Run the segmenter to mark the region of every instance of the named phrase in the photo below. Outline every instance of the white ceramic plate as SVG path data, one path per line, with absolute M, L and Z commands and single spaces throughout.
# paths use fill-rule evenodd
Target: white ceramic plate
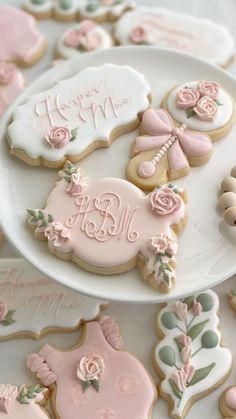
M 178 184 L 189 191 L 189 223 L 179 239 L 180 249 L 178 257 L 177 280 L 176 286 L 169 295 L 156 292 L 143 282 L 137 269 L 125 274 L 105 277 L 91 274 L 82 270 L 74 264 L 62 261 L 51 255 L 47 250 L 46 244 L 35 240 L 31 231 L 25 226 L 26 208 L 37 208 L 43 205 L 56 177 L 56 171 L 43 168 L 32 168 L 10 155 L 6 141 L 2 140 L 0 146 L 0 215 L 3 228 L 6 234 L 22 255 L 47 275 L 85 294 L 103 299 L 139 303 L 162 302 L 209 288 L 226 279 L 236 272 L 236 230 L 227 228 L 221 220 L 222 215 L 217 208 L 217 193 L 222 179 L 236 162 L 236 124 L 228 137 L 215 144 L 213 157 L 206 166 L 192 169 L 190 175 L 184 179 L 179 180 Z M 86 55 L 51 70 L 32 83 L 18 99 L 1 121 L 0 136 L 4 136 L 5 129 L 14 106 L 23 101 L 30 95 L 48 87 L 60 79 L 70 77 L 74 71 L 78 71 L 89 65 L 99 65 L 106 62 L 122 65 L 127 64 L 144 73 L 151 86 L 153 93 L 153 106 L 158 105 L 165 92 L 175 84 L 190 80 L 201 79 L 216 80 L 236 98 L 236 81 L 224 71 L 207 63 L 182 54 L 150 47 L 121 47 Z M 91 178 L 96 178 L 110 176 L 123 177 L 129 157 L 130 148 L 136 133 L 134 132 L 120 138 L 108 149 L 97 150 L 83 160 L 82 165 Z

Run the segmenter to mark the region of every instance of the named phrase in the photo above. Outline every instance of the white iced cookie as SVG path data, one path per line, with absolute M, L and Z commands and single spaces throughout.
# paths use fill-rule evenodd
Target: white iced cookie
M 215 389 L 226 380 L 231 368 L 232 360 L 232 356 L 229 350 L 221 346 L 220 342 L 221 338 L 219 330 L 219 319 L 217 315 L 219 308 L 219 298 L 211 289 L 185 299 L 169 303 L 159 312 L 157 321 L 158 331 L 161 339 L 155 348 L 154 357 L 154 362 L 161 380 L 159 387 L 159 395 L 168 402 L 171 417 L 175 419 L 182 419 L 187 415 L 191 407 L 196 400 L 202 398 Z
M 234 41 L 227 28 L 217 24 L 210 20 L 195 18 L 191 16 L 175 12 L 159 7 L 152 8 L 140 7 L 132 11 L 128 12 L 121 17 L 117 23 L 114 33 L 115 38 L 119 44 L 124 45 L 130 44 L 141 45 L 155 45 L 162 48 L 170 48 L 182 51 L 196 57 L 202 58 L 219 65 L 226 66 L 234 54 Z
M 40 338 L 49 333 L 72 331 L 76 329 L 80 326 L 81 321 L 88 321 L 97 317 L 101 309 L 106 303 L 100 300 L 92 299 L 81 295 L 61 285 L 45 276 L 35 269 L 23 259 L 0 259 L 0 341 L 7 340 L 18 337 Z
M 112 46 L 113 42 L 111 37 L 109 33 L 101 26 L 97 24 L 91 20 L 84 20 L 72 27 L 67 30 L 61 36 L 58 41 L 56 49 L 57 56 L 66 59 L 72 58 L 86 52 L 91 52 L 97 50 L 109 48 Z
M 232 168 L 231 175 L 224 178 L 221 185 L 222 194 L 219 199 L 219 205 L 224 212 L 224 219 L 227 224 L 231 226 L 235 226 L 236 224 L 236 166 Z
M 136 128 L 139 124 L 139 114 L 145 111 L 149 106 L 150 94 L 150 88 L 143 74 L 128 66 L 118 66 L 110 64 L 105 64 L 99 67 L 88 67 L 80 72 L 76 71 L 74 76 L 65 80 L 57 82 L 52 88 L 30 96 L 23 104 L 16 107 L 12 117 L 12 121 L 8 128 L 8 138 L 12 153 L 23 160 L 32 165 L 44 165 L 50 167 L 61 167 L 67 158 L 74 162 L 79 160 L 97 148 L 109 146 L 115 138 Z M 48 83 L 48 76 L 45 76 L 45 83 Z M 68 70 L 72 68 L 68 61 Z M 67 67 L 63 66 L 65 74 Z
M 213 141 L 224 137 L 231 129 L 236 117 L 235 103 L 233 99 L 217 82 L 201 80 L 202 81 L 192 81 L 181 84 L 175 87 L 166 94 L 162 101 L 161 106 L 168 111 L 176 123 L 180 124 L 184 124 L 190 129 L 206 132 L 210 136 Z

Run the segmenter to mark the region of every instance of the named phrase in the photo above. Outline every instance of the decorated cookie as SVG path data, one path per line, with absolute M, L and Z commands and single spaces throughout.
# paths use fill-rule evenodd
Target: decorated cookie
M 79 160 L 98 147 L 107 147 L 117 137 L 136 128 L 139 123 L 138 115 L 146 110 L 149 105 L 150 95 L 150 88 L 143 75 L 127 65 L 122 67 L 110 64 L 105 64 L 99 67 L 87 67 L 73 77 L 57 83 L 50 89 L 30 96 L 26 102 L 16 108 L 12 116 L 12 121 L 8 129 L 8 137 L 12 153 L 32 165 L 44 165 L 50 167 L 62 167 L 68 157 L 72 162 Z
M 232 385 L 232 387 L 227 388 L 223 393 L 220 398 L 220 410 L 223 416 L 222 419 L 236 419 L 236 387 Z
M 46 404 L 46 400 L 48 396 L 48 389 L 39 385 L 32 386 L 28 386 L 23 385 L 19 387 L 9 384 L 0 384 L 0 419 L 47 419 L 51 418 L 48 411 L 44 407 Z
M 203 397 L 215 389 L 225 381 L 231 368 L 232 358 L 230 351 L 220 345 L 220 334 L 218 329 L 219 321 L 217 314 L 219 307 L 219 298 L 212 290 L 208 290 L 195 296 L 169 303 L 160 311 L 157 321 L 158 330 L 161 340 L 155 348 L 154 358 L 154 362 L 161 380 L 159 387 L 159 395 L 168 402 L 171 417 L 178 419 L 185 417 L 195 401 Z
M 151 419 L 153 405 L 156 398 L 156 390 L 151 378 L 140 362 L 132 355 L 127 352 L 122 351 L 122 341 L 117 324 L 114 319 L 108 316 L 102 316 L 99 322 L 89 322 L 84 327 L 84 332 L 78 346 L 65 351 L 53 348 L 49 345 L 44 346 L 38 353 L 30 354 L 27 359 L 27 366 L 33 372 L 43 385 L 48 386 L 53 390 L 52 405 L 54 413 L 58 419 L 103 419 L 107 418 L 112 419 Z
M 13 338 L 20 338 L 27 337 L 40 338 L 49 333 L 72 331 L 78 328 L 82 320 L 86 321 L 94 319 L 99 313 L 102 306 L 106 304 L 100 300 L 91 299 L 62 286 L 56 282 L 43 275 L 22 259 L 0 259 L 0 340 L 7 340 Z
M 66 59 L 72 58 L 82 53 L 95 51 L 96 50 L 110 48 L 113 43 L 112 39 L 109 33 L 101 26 L 97 24 L 91 20 L 84 20 L 75 26 L 68 29 L 63 33 L 58 42 L 57 47 L 57 56 Z
M 207 133 L 213 141 L 224 137 L 230 130 L 235 120 L 236 116 L 235 104 L 233 99 L 218 83 L 211 81 L 195 81 L 193 82 L 187 82 L 177 86 L 167 93 L 163 99 L 161 106 L 169 112 L 174 121 L 179 124 L 184 124 L 190 129 Z
M 4 62 L 0 62 L 0 116 L 2 115 L 9 105 L 17 96 L 24 88 L 24 79 L 22 74 L 15 65 L 10 63 Z
M 209 136 L 203 132 L 187 130 L 185 123 L 176 129 L 170 115 L 166 110 L 160 108 L 151 110 L 151 108 L 143 113 L 140 129 L 140 133 L 145 135 L 138 136 L 135 140 L 132 149 L 132 157 L 127 168 L 127 176 L 128 180 L 134 183 L 143 190 L 151 190 L 157 186 L 171 180 L 179 178 L 188 174 L 191 166 L 198 166 L 207 162 L 211 155 L 212 151 L 212 142 Z
M 109 21 L 115 21 L 119 17 L 125 12 L 135 7 L 136 3 L 134 0 L 82 0 L 79 11 L 81 16 L 84 18 L 91 18 L 95 20 L 100 22 Z
M 30 66 L 39 60 L 46 50 L 46 41 L 44 36 L 40 33 L 36 27 L 36 23 L 34 18 L 23 11 L 15 7 L 8 6 L 4 4 L 0 4 L 0 30 L 1 38 L 5 42 L 1 42 L 0 55 L 0 61 L 11 61 L 24 66 Z
M 221 26 L 210 20 L 195 18 L 189 15 L 178 13 L 159 7 L 152 8 L 140 7 L 123 15 L 116 24 L 114 35 L 117 42 L 122 45 L 132 44 L 137 45 L 155 45 L 159 47 L 167 49 L 169 48 L 182 51 L 196 57 L 202 58 L 222 66 L 226 66 L 231 60 L 234 54 L 234 41 L 228 30 L 225 26 Z
M 219 199 L 219 204 L 221 208 L 224 212 L 224 219 L 227 224 L 231 226 L 236 226 L 236 166 L 232 169 L 231 174 L 231 176 L 229 176 L 225 177 L 221 185 L 222 194 L 221 195 Z
M 118 178 L 104 178 L 94 181 L 90 180 L 83 172 L 68 161 L 59 175 L 63 178 L 56 183 L 47 200 L 44 210 L 34 209 L 28 209 L 28 224 L 37 239 L 47 240 L 48 248 L 55 255 L 65 260 L 71 260 L 86 270 L 99 274 L 113 274 L 125 272 L 137 265 L 140 267 L 142 275 L 153 287 L 168 292 L 173 287 L 175 280 L 174 265 L 178 246 L 176 237 L 171 227 L 178 233 L 185 226 L 185 205 L 186 197 L 184 191 L 173 185 L 164 186 L 147 195 L 131 183 Z

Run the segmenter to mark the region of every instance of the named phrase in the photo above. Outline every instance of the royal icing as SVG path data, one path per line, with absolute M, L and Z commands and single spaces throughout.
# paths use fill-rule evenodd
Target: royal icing
M 42 369 L 39 365 L 41 360 L 55 376 L 55 403 L 53 407 L 56 414 L 63 419 L 73 419 L 82 418 L 99 419 L 110 418 L 123 419 L 136 418 L 149 419 L 156 396 L 155 387 L 149 375 L 139 361 L 127 352 L 114 350 L 107 341 L 98 322 L 86 323 L 83 341 L 74 349 L 67 351 L 56 350 L 49 345 L 44 346 L 38 353 L 29 355 L 27 365 L 37 377 Z
M 132 184 L 124 180 L 115 178 L 106 178 L 96 181 L 92 181 L 82 173 L 81 169 L 77 169 L 68 161 L 60 173 L 62 180 L 57 183 L 48 198 L 46 207 L 42 210 L 28 210 L 28 223 L 35 231 L 35 236 L 48 241 L 49 250 L 58 254 L 69 255 L 73 261 L 84 261 L 82 265 L 85 269 L 103 274 L 111 268 L 113 273 L 124 272 L 139 263 L 138 259 L 145 261 L 142 271 L 144 277 L 150 281 L 157 288 L 162 287 L 164 291 L 170 291 L 175 281 L 175 275 L 172 267 L 174 263 L 174 257 L 177 252 L 176 238 L 170 226 L 178 222 L 185 217 L 185 205 L 180 190 L 175 186 L 164 186 L 154 191 L 148 195 L 144 195 L 142 191 Z
M 49 413 L 38 404 L 45 401 L 45 393 L 47 393 L 47 389 L 38 385 L 28 387 L 24 385 L 20 387 L 8 384 L 0 384 L 0 418 L 15 419 L 49 419 Z
M 0 62 L 0 116 L 2 115 L 9 105 L 17 96 L 24 88 L 24 79 L 22 74 L 17 68 L 14 64 L 9 63 L 5 62 Z
M 54 281 L 46 277 L 22 259 L 0 259 L 0 339 L 7 339 L 17 333 L 38 337 L 50 332 L 62 329 L 73 329 L 79 326 L 81 320 L 90 320 L 95 318 L 98 314 L 102 305 L 106 305 L 103 301 L 88 298 L 72 291 L 68 288 L 63 287 Z
M 79 157 L 89 149 L 110 144 L 109 140 L 114 130 L 119 127 L 127 127 L 136 122 L 138 113 L 145 111 L 149 103 L 150 88 L 143 75 L 128 66 L 121 67 L 110 64 L 105 64 L 99 67 L 88 67 L 69 79 L 57 83 L 50 89 L 31 96 L 25 103 L 17 107 L 13 114 L 13 120 L 8 129 L 12 149 L 19 148 L 25 151 L 32 159 L 40 156 L 47 161 L 53 162 L 65 159 L 65 155 Z M 71 132 L 71 141 L 58 148 L 51 147 L 45 137 L 49 131 L 56 128 L 66 129 Z M 26 133 L 22 136 L 22 130 Z
M 219 65 L 225 65 L 234 54 L 234 41 L 227 28 L 217 24 L 209 20 L 195 18 L 191 16 L 174 12 L 163 8 L 157 7 L 151 9 L 146 7 L 140 7 L 135 10 L 127 13 L 122 16 L 117 23 L 114 34 L 118 42 L 123 45 L 131 44 L 140 45 L 156 45 L 163 48 L 169 48 L 182 51 L 197 57 L 205 59 Z
M 229 122 L 233 114 L 233 103 L 231 98 L 225 90 L 223 90 L 218 84 L 217 94 L 215 99 L 209 96 L 209 94 L 203 96 L 203 93 L 200 88 L 201 84 L 210 85 L 216 85 L 215 82 L 194 81 L 179 85 L 170 92 L 166 103 L 167 109 L 173 118 L 178 122 L 185 125 L 190 129 L 204 131 L 214 130 L 222 127 Z
M 232 360 L 231 354 L 229 350 L 220 346 L 220 334 L 218 329 L 219 321 L 217 314 L 219 307 L 219 298 L 212 290 L 208 290 L 195 296 L 167 304 L 165 308 L 160 311 L 157 322 L 163 339 L 157 345 L 155 349 L 155 362 L 157 366 L 157 370 L 161 373 L 162 380 L 160 386 L 160 395 L 171 397 L 173 402 L 170 413 L 173 418 L 183 418 L 187 413 L 191 403 L 199 394 L 203 394 L 209 392 L 218 385 L 226 378 L 231 366 Z
M 138 159 L 135 156 L 130 162 L 132 168 L 134 161 L 138 161 L 137 166 L 137 174 L 142 178 L 150 178 L 154 176 L 158 170 L 163 157 L 167 156 L 166 180 L 171 179 L 174 172 L 181 170 L 189 170 L 189 164 L 194 159 L 203 159 L 211 153 L 212 147 L 212 143 L 210 137 L 204 133 L 191 131 L 187 130 L 185 124 L 178 128 L 174 127 L 172 119 L 168 112 L 160 108 L 154 110 L 150 108 L 143 114 L 141 126 L 147 135 L 143 135 L 136 138 L 133 149 L 135 154 L 138 154 Z M 155 152 L 152 158 L 147 161 L 145 153 L 141 159 L 140 154 L 149 150 Z M 163 179 L 163 165 L 160 172 Z M 173 177 L 176 178 L 176 173 Z
M 0 54 L 0 61 L 13 61 L 22 63 L 26 65 L 31 63 L 38 56 L 40 51 L 44 48 L 45 42 L 45 37 L 37 30 L 35 19 L 31 16 L 15 7 L 0 4 L 0 29 L 1 37 L 5 41 L 1 43 Z M 10 30 L 11 27 L 15 30 Z
M 100 49 L 104 49 L 112 47 L 112 39 L 109 33 L 101 26 L 97 24 L 90 20 L 83 20 L 78 24 L 68 29 L 60 38 L 57 45 L 57 53 L 63 58 L 68 59 L 76 56 L 82 53 L 87 52 L 91 52 Z
M 231 226 L 235 226 L 236 224 L 236 165 L 232 170 L 231 172 L 231 176 L 226 176 L 222 182 L 221 187 L 222 193 L 219 199 L 219 204 L 220 208 L 224 211 L 224 219 L 227 224 Z
M 80 13 L 83 17 L 100 17 L 104 15 L 108 15 L 113 18 L 117 18 L 124 12 L 135 7 L 136 3 L 134 0 L 81 0 L 79 9 Z

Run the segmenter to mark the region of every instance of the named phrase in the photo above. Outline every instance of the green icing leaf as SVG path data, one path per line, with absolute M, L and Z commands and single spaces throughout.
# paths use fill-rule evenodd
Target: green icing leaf
M 89 4 L 86 6 L 86 11 L 91 12 L 92 12 L 96 11 L 98 7 L 98 3 L 94 2 Z
M 175 353 L 172 347 L 168 345 L 167 345 L 163 347 L 159 350 L 159 356 L 162 362 L 167 365 L 172 367 L 173 366 L 175 365 L 176 358 Z
M 13 316 L 15 312 L 15 310 L 9 310 L 4 320 L 0 322 L 3 326 L 9 326 L 16 322 L 13 318 Z
M 48 223 L 50 223 L 54 221 L 53 216 L 50 214 L 48 214 Z
M 186 115 L 188 119 L 194 116 L 195 114 L 195 112 L 193 108 L 190 108 L 186 110 Z
M 67 10 L 71 8 L 72 4 L 71 0 L 61 0 L 60 5 L 60 6 L 63 10 Z
M 36 212 L 36 210 L 27 209 L 27 211 L 31 216 L 35 216 Z
M 219 102 L 220 101 L 216 99 L 215 102 L 218 106 L 223 106 L 223 104 Z
M 207 349 L 211 349 L 217 346 L 217 345 L 219 341 L 218 335 L 213 331 L 211 330 L 209 330 L 203 334 L 201 339 L 202 345 L 202 347 Z
M 201 293 L 197 298 L 197 302 L 199 302 L 201 304 L 202 308 L 203 311 L 206 312 L 210 311 L 213 307 L 214 303 L 212 296 L 207 293 Z
M 175 337 L 174 340 L 178 348 L 179 353 L 181 353 L 181 352 L 184 347 L 185 346 L 181 343 L 179 339 Z
M 165 328 L 170 329 L 170 330 L 176 327 L 177 323 L 177 318 L 175 314 L 169 311 L 170 312 L 165 312 L 161 317 L 161 321 Z
M 100 383 L 99 380 L 92 380 L 91 383 L 93 387 L 94 387 L 97 392 L 99 392 L 100 387 Z
M 196 339 L 197 337 L 202 331 L 206 324 L 209 320 L 208 318 L 207 320 L 206 320 L 191 327 L 187 334 L 187 335 L 191 337 L 192 340 Z
M 177 398 L 181 400 L 183 396 L 183 394 L 178 388 L 176 384 L 173 379 L 169 379 L 169 383 L 173 392 Z
M 76 139 L 78 130 L 78 126 L 77 128 L 72 129 L 71 132 L 72 137 L 71 140 L 72 141 Z
M 81 381 L 82 387 L 84 392 L 91 386 L 92 382 L 89 380 L 85 381 Z
M 203 368 L 201 368 L 196 370 L 194 375 L 192 379 L 188 384 L 187 387 L 194 385 L 206 378 L 214 367 L 215 367 L 216 363 L 213 363 L 208 366 Z
M 188 310 L 190 309 L 194 300 L 194 296 L 190 296 L 186 298 L 183 300 L 183 303 L 187 304 L 188 308 Z
M 71 177 L 66 175 L 65 177 L 64 175 L 64 181 L 65 179 L 67 183 L 70 183 L 71 179 Z

